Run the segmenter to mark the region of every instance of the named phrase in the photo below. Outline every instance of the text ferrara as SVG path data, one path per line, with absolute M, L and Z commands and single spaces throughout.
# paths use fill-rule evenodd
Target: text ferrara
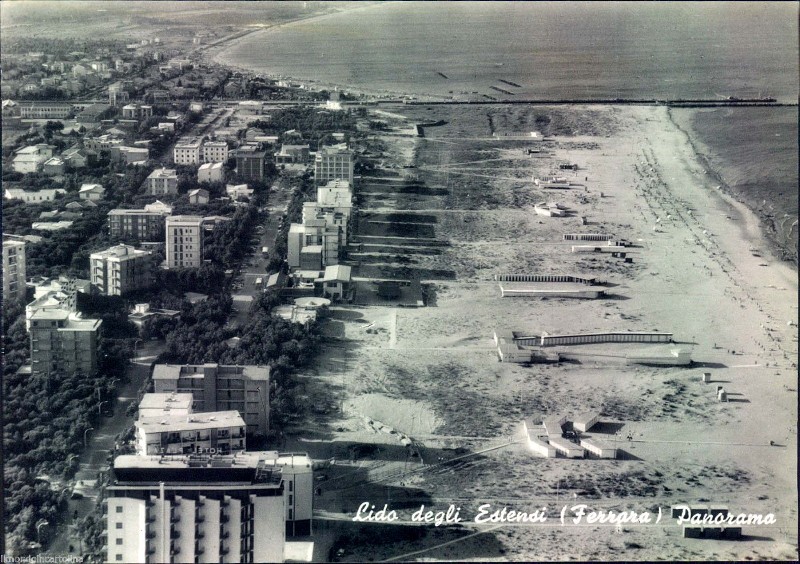
M 547 523 L 550 516 L 554 516 L 561 525 L 607 525 L 660 523 L 662 515 L 660 508 L 655 516 L 648 512 L 595 510 L 584 504 L 566 505 L 554 511 L 547 507 L 543 507 L 530 511 L 522 511 L 505 507 L 497 507 L 487 503 L 479 506 L 476 513 L 472 519 L 474 523 L 481 524 L 521 523 L 538 524 Z M 465 519 L 461 517 L 461 508 L 451 504 L 447 509 L 438 511 L 426 510 L 426 506 L 422 505 L 410 515 L 409 522 L 430 524 L 437 526 L 463 523 Z M 368 502 L 362 502 L 352 520 L 358 522 L 400 522 L 400 515 L 386 505 L 379 509 Z

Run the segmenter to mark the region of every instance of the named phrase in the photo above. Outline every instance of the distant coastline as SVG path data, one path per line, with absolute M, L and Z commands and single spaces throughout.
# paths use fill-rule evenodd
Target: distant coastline
M 406 99 L 418 103 L 488 103 L 495 104 L 533 103 L 526 99 L 501 100 L 453 99 L 454 97 L 393 88 L 386 89 L 374 88 L 340 82 L 308 79 L 308 72 L 300 71 L 288 74 L 267 71 L 270 65 L 263 62 L 253 65 L 238 61 L 233 50 L 243 41 L 252 42 L 280 30 L 302 23 L 319 22 L 340 15 L 339 11 L 278 23 L 213 47 L 202 54 L 210 61 L 250 76 L 257 75 L 298 83 L 316 90 L 341 90 L 353 94 L 376 98 Z M 721 149 L 709 147 L 688 121 L 675 119 L 670 112 L 670 118 L 676 126 L 686 133 L 692 148 L 711 176 L 715 178 L 725 192 L 744 203 L 761 218 L 763 232 L 772 244 L 772 252 L 776 257 L 792 262 L 796 268 L 798 264 L 797 239 L 797 223 L 776 217 L 758 203 L 770 198 L 770 193 L 755 188 L 755 193 L 745 193 L 730 182 L 724 163 L 713 157 Z M 645 100 L 638 96 L 623 96 L 617 99 L 608 99 L 593 101 L 586 97 L 576 96 L 581 100 L 562 100 L 547 95 L 547 100 L 537 101 L 543 104 L 563 104 L 600 103 L 619 104 L 654 103 L 654 99 Z M 716 99 L 712 96 L 705 97 L 685 96 L 695 100 L 695 106 L 702 107 L 704 102 L 728 105 L 747 106 L 734 100 Z M 344 10 L 349 13 L 373 9 L 377 6 L 385 7 L 388 3 L 376 3 Z M 448 70 L 446 77 L 441 71 L 437 73 L 444 82 L 453 77 Z M 497 79 L 497 83 L 517 85 L 505 79 Z M 796 100 L 786 101 L 778 97 L 788 105 L 797 105 Z M 751 105 L 761 105 L 754 101 Z M 691 107 L 691 103 L 682 107 Z M 797 200 L 795 191 L 795 207 Z

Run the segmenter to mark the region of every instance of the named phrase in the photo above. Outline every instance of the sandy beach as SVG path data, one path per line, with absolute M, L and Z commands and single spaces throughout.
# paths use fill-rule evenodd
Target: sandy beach
M 392 129 L 376 138 L 385 146 L 384 168 L 359 183 L 359 242 L 389 234 L 375 225 L 400 222 L 394 229 L 426 235 L 444 246 L 426 246 L 425 239 L 402 239 L 351 255 L 357 278 L 397 276 L 419 279 L 426 288 L 428 307 L 335 306 L 324 331 L 335 340 L 306 377 L 308 390 L 333 390 L 339 409 L 331 420 L 303 433 L 327 437 L 325 441 L 303 439 L 296 445 L 318 458 L 349 458 L 348 444 L 374 445 L 377 450 L 352 464 L 342 463 L 320 502 L 320 509 L 342 515 L 347 560 L 462 560 L 797 559 L 797 270 L 777 257 L 757 214 L 724 190 L 683 129 L 674 124 L 665 107 L 399 106 L 370 111 Z M 745 528 L 745 540 L 734 542 L 685 540 L 675 523 L 658 527 L 635 527 L 613 532 L 603 527 L 495 527 L 403 532 L 403 526 L 365 529 L 346 523 L 361 501 L 411 506 L 421 497 L 440 507 L 453 502 L 474 513 L 481 502 L 508 503 L 522 509 L 577 499 L 607 509 L 654 508 L 701 501 L 727 504 L 733 513 L 775 513 L 777 526 Z M 695 361 L 692 367 L 646 367 L 618 361 L 626 352 L 615 345 L 567 351 L 579 362 L 526 366 L 498 362 L 492 334 L 496 328 L 560 334 L 626 330 L 671 332 Z M 523 446 L 522 418 L 601 411 L 612 433 L 598 437 L 622 442 L 623 461 L 540 459 Z M 610 300 L 501 298 L 494 274 L 537 272 L 597 276 L 611 283 Z M 606 232 L 634 243 L 632 263 L 571 253 L 564 232 Z M 578 163 L 573 189 L 555 194 L 534 188 L 531 178 L 556 173 L 560 163 Z M 526 142 L 497 142 L 493 132 L 537 129 L 552 137 L 541 155 L 525 155 Z M 442 452 L 436 464 L 418 468 L 400 455 L 397 436 L 410 436 L 428 452 Z M 566 218 L 544 218 L 533 213 L 534 203 L 555 200 L 571 211 Z M 357 91 L 344 85 L 313 83 L 314 88 L 336 88 L 367 96 L 403 96 L 401 92 Z M 446 125 L 427 129 L 425 139 L 416 138 L 413 123 L 438 121 Z M 481 453 L 447 468 L 453 452 Z M 722 385 L 732 401 L 718 403 L 714 391 Z M 219 65 L 232 62 L 217 50 L 209 54 Z M 402 180 L 425 187 L 395 191 Z M 712 373 L 712 383 L 700 382 L 703 371 Z
M 422 542 L 348 547 L 348 560 L 390 558 L 426 547 L 418 559 L 514 560 L 531 559 L 796 559 L 796 385 L 797 319 L 797 272 L 771 255 L 754 213 L 713 186 L 683 133 L 670 120 L 664 107 L 491 108 L 490 124 L 526 124 L 541 114 L 550 116 L 546 156 L 525 156 L 525 142 L 494 141 L 480 108 L 438 107 L 391 108 L 381 116 L 394 130 L 381 138 L 389 155 L 427 188 L 413 193 L 381 189 L 378 179 L 364 178 L 360 184 L 359 211 L 366 224 L 398 213 L 404 223 L 425 223 L 446 246 L 434 253 L 398 243 L 394 251 L 362 252 L 353 257 L 357 276 L 401 268 L 430 288 L 428 308 L 337 306 L 327 330 L 338 338 L 309 377 L 309 386 L 331 386 L 343 400 L 344 415 L 323 428 L 334 438 L 319 455 L 329 455 L 351 441 L 378 444 L 387 454 L 358 462 L 372 469 L 373 483 L 360 485 L 361 497 L 383 505 L 388 487 L 393 501 L 401 500 L 411 484 L 443 506 L 454 499 L 474 511 L 480 501 L 508 499 L 524 508 L 568 498 L 607 508 L 663 507 L 702 500 L 727 504 L 733 512 L 774 512 L 779 525 L 745 530 L 753 539 L 735 542 L 683 540 L 678 526 L 631 529 L 619 536 L 604 528 L 501 528 L 455 544 L 433 531 Z M 666 331 L 691 352 L 694 367 L 646 367 L 619 362 L 620 346 L 566 347 L 584 360 L 556 365 L 524 366 L 498 362 L 491 333 L 498 328 L 557 334 L 621 330 Z M 525 416 L 572 415 L 595 409 L 620 432 L 610 438 L 624 441 L 624 461 L 541 459 L 522 446 L 521 421 Z M 592 300 L 501 298 L 493 274 L 506 272 L 594 275 L 613 283 L 613 299 Z M 483 453 L 451 470 L 433 468 L 380 481 L 390 470 L 409 466 L 390 460 L 396 437 L 364 429 L 364 417 L 385 422 L 432 448 L 460 448 Z M 608 232 L 634 242 L 633 263 L 570 253 L 563 232 Z M 564 162 L 579 164 L 572 189 L 555 194 L 538 191 L 529 181 Z M 575 213 L 565 218 L 544 218 L 532 212 L 534 202 L 556 199 Z M 408 125 L 423 119 L 447 121 L 445 126 L 427 129 L 425 139 L 412 137 Z M 717 384 L 730 393 L 731 402 L 716 402 Z M 701 372 L 712 372 L 711 384 L 701 383 Z

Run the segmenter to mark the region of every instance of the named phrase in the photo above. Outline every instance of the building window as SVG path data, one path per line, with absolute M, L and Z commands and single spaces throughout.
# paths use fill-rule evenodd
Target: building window
M 123 539 L 119 538 L 117 538 L 116 541 L 116 545 L 122 545 L 123 543 Z
M 123 511 L 123 506 L 116 506 L 116 513 L 122 513 Z
M 123 523 L 121 522 L 117 522 L 116 525 L 116 529 L 122 529 L 123 527 Z
M 121 554 L 116 554 L 115 556 L 115 560 L 118 561 L 122 561 L 123 559 L 123 555 Z

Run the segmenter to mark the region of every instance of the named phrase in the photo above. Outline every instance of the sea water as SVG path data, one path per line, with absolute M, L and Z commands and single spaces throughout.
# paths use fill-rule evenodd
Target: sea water
M 709 98 L 773 96 L 781 100 L 798 100 L 798 5 L 793 3 L 733 2 L 595 3 L 567 2 L 400 2 L 382 4 L 291 23 L 251 35 L 220 53 L 220 60 L 259 72 L 376 91 L 443 96 L 474 92 L 499 98 Z M 492 85 L 513 93 L 508 96 L 492 89 Z

